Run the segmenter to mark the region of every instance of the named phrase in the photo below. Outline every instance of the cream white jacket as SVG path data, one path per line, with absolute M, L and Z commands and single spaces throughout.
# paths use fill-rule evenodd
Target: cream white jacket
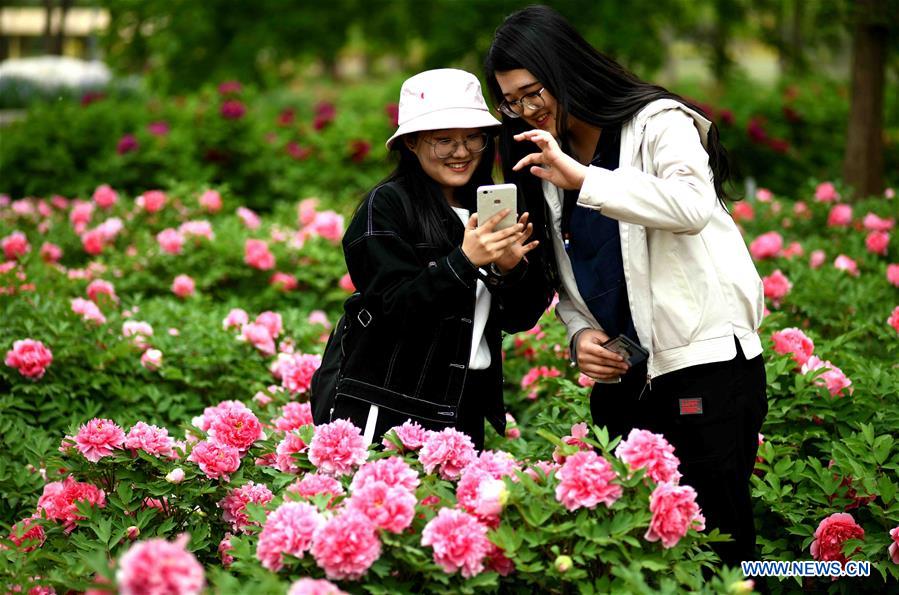
M 737 355 L 733 337 L 737 337 L 747 360 L 763 352 L 757 332 L 764 308 L 763 286 L 742 237 L 732 218 L 718 202 L 712 181 L 712 173 L 704 146 L 711 123 L 699 114 L 674 100 L 664 99 L 650 103 L 621 128 L 620 167 L 612 171 L 590 165 L 576 205 L 594 209 L 619 222 L 620 239 L 627 293 L 633 320 L 641 344 L 649 350 L 648 375 L 652 378 L 690 366 L 732 359 Z M 586 328 L 601 328 L 580 296 L 560 232 L 563 192 L 545 180 L 542 188 L 550 210 L 555 252 L 562 284 L 556 314 L 567 327 L 569 343 L 576 332 Z

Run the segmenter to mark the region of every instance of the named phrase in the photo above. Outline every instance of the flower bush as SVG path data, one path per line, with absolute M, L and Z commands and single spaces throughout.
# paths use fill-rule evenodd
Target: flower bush
M 468 437 L 451 429 L 432 433 L 409 421 L 367 449 L 357 428 L 341 420 L 314 428 L 308 402 L 309 381 L 350 284 L 337 243 L 345 216 L 308 199 L 258 214 L 228 187 L 188 182 L 140 190 L 94 183 L 80 197 L 0 198 L 0 229 L 5 259 L 0 268 L 0 340 L 5 358 L 0 370 L 0 512 L 3 522 L 0 581 L 5 588 L 140 591 L 148 584 L 165 584 L 171 592 L 303 592 L 314 588 L 376 593 L 485 590 L 719 592 L 747 587 L 739 570 L 717 568 L 710 544 L 726 538 L 707 529 L 692 487 L 682 485 L 677 454 L 662 436 L 638 429 L 621 438 L 589 425 L 589 381 L 568 366 L 564 331 L 549 312 L 536 328 L 504 339 L 508 427 L 506 437 L 488 431 L 486 452 L 476 453 Z M 877 590 L 899 578 L 897 543 L 899 449 L 896 444 L 899 343 L 896 243 L 888 239 L 871 249 L 870 233 L 890 234 L 895 224 L 896 198 L 877 197 L 853 204 L 848 222 L 828 226 L 832 208 L 846 190 L 833 183 L 803 187 L 790 199 L 761 191 L 738 218 L 763 278 L 769 278 L 763 335 L 770 405 L 752 481 L 761 556 L 767 559 L 871 560 L 874 572 L 868 579 L 810 580 L 808 588 Z M 179 275 L 191 280 L 192 293 L 181 298 L 171 291 Z M 315 117 L 325 131 L 341 122 L 323 108 Z M 162 555 L 168 564 L 147 564 Z

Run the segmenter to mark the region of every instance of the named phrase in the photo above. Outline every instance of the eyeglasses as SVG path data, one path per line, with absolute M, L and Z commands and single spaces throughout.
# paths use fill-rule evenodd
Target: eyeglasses
M 520 118 L 525 108 L 532 110 L 537 110 L 544 107 L 545 103 L 542 94 L 546 89 L 541 87 L 538 91 L 526 94 L 516 101 L 503 101 L 498 108 L 502 113 L 512 118 Z
M 487 148 L 488 135 L 482 132 L 469 135 L 460 141 L 449 138 L 444 138 L 434 141 L 424 138 L 421 139 L 432 146 L 436 157 L 440 159 L 446 159 L 455 153 L 460 144 L 463 145 L 470 154 L 477 154 L 482 152 Z

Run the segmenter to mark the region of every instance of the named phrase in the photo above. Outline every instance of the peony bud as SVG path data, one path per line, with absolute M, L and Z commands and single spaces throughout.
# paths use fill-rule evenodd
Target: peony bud
M 754 592 L 754 582 L 751 578 L 746 580 L 733 582 L 728 587 L 728 593 L 734 593 L 739 594 L 746 593 L 750 593 Z
M 140 534 L 140 529 L 136 526 L 131 526 L 127 528 L 126 533 L 127 538 L 131 540 L 135 540 Z
M 554 563 L 555 569 L 560 573 L 565 573 L 572 567 L 573 563 L 572 558 L 566 555 L 561 555 L 556 558 Z
M 185 475 L 184 470 L 180 468 L 176 468 L 166 475 L 165 479 L 170 483 L 179 483 L 184 480 Z

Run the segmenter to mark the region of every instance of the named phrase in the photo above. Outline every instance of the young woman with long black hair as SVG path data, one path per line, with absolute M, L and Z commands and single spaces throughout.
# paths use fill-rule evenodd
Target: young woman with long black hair
M 516 182 L 526 196 L 543 196 L 546 214 L 532 211 L 532 222 L 546 226 L 554 280 L 561 297 L 555 312 L 567 328 L 574 363 L 597 381 L 590 398 L 594 424 L 607 426 L 612 435 L 625 435 L 635 427 L 662 433 L 672 443 L 681 462 L 682 481 L 696 488 L 709 528 L 718 527 L 736 540 L 717 548 L 723 560 L 731 565 L 756 556 L 749 482 L 757 450 L 757 434 L 767 410 L 765 373 L 758 330 L 763 310 L 763 287 L 738 229 L 725 208 L 728 161 L 715 127 L 698 107 L 662 87 L 646 83 L 591 46 L 562 16 L 549 8 L 536 5 L 510 15 L 498 29 L 486 59 L 487 84 L 503 115 L 500 149 L 507 180 Z M 648 350 L 648 360 L 631 367 L 617 354 L 601 345 L 621 334 Z
M 530 329 L 549 305 L 551 292 L 539 265 L 531 266 L 526 256 L 538 245 L 525 212 L 514 226 L 498 231 L 493 230 L 505 211 L 484 222 L 476 221 L 476 187 L 490 184 L 495 151 L 495 135 L 500 124 L 489 112 L 476 76 L 460 70 L 442 69 L 420 73 L 403 83 L 399 106 L 399 127 L 386 146 L 399 154 L 399 164 L 386 180 L 371 191 L 355 213 L 342 241 L 349 274 L 358 291 L 345 305 L 345 316 L 351 320 L 351 331 L 334 402 L 321 403 L 322 396 L 313 394 L 316 423 L 345 417 L 361 428 L 368 443 L 380 440 L 385 431 L 410 419 L 429 429 L 456 428 L 470 435 L 477 449 L 483 448 L 485 418 L 503 435 L 505 424 L 502 390 L 501 333 Z

